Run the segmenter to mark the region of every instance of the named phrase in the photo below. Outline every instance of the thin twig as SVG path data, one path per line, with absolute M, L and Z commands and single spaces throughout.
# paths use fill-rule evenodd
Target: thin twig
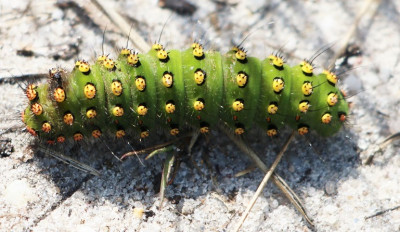
M 295 132 L 293 131 L 285 143 L 282 149 L 277 156 L 275 160 L 266 174 L 259 186 L 257 190 L 249 204 L 246 210 L 242 216 L 234 231 L 236 232 L 239 231 L 241 227 L 255 203 L 258 198 L 262 192 L 268 181 L 269 180 L 284 154 L 293 138 L 294 138 Z
M 369 153 L 371 153 L 363 163 L 363 165 L 370 165 L 378 152 L 382 152 L 386 146 L 387 146 L 392 143 L 396 140 L 400 139 L 400 132 L 398 132 L 396 133 L 391 135 L 384 139 L 385 140 L 381 142 L 377 145 L 379 146 L 373 146 L 374 149 L 376 149 Z
M 106 0 L 92 0 L 93 4 L 97 7 L 109 18 L 111 22 L 113 22 L 116 27 L 120 28 L 120 29 L 126 36 L 130 35 L 130 39 L 133 44 L 135 45 L 136 49 L 143 53 L 143 52 L 147 52 L 151 48 L 148 44 L 135 30 L 131 30 L 131 27 L 124 18 L 111 7 L 111 2 L 110 2 Z
M 392 208 L 386 209 L 385 210 L 379 211 L 376 213 L 372 215 L 368 216 L 364 218 L 366 220 L 374 217 L 379 216 L 391 211 L 395 210 L 400 209 L 400 205 L 396 206 Z
M 77 169 L 91 174 L 96 176 L 100 176 L 100 172 L 97 170 L 88 165 L 74 159 L 73 158 L 63 154 L 54 150 L 50 150 L 44 146 L 43 145 L 39 145 L 39 149 L 43 151 L 44 153 L 53 157 L 67 164 L 68 164 Z
M 240 177 L 249 173 L 253 172 L 257 167 L 252 165 L 253 166 L 248 167 L 245 169 L 235 174 L 235 177 Z
M 10 74 L 10 76 L 8 76 L 0 77 L 0 84 L 8 83 L 21 82 L 38 81 L 36 80 L 48 78 L 48 73 L 33 73 L 31 74 L 24 74 L 16 76 Z
M 400 139 L 400 132 L 396 132 L 398 133 L 393 134 L 388 137 L 384 139 L 384 141 L 379 144 L 380 149 L 382 149 L 394 141 Z
M 294 206 L 308 223 L 314 228 L 311 218 L 307 214 L 301 200 L 297 195 L 286 183 L 280 176 L 273 172 L 272 180 L 277 187 L 281 190 L 288 199 Z M 241 150 L 256 164 L 256 166 L 266 173 L 268 171 L 268 167 L 264 163 L 251 148 L 248 147 L 243 141 L 238 139 L 227 130 L 223 127 L 219 127 L 239 148 Z

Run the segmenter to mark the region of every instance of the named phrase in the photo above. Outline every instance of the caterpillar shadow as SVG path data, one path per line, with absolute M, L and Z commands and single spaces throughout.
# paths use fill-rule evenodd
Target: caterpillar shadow
M 52 158 L 39 153 L 37 163 L 59 188 L 63 200 L 82 197 L 75 192 L 83 193 L 83 197 L 86 202 L 94 207 L 110 203 L 121 210 L 128 210 L 138 207 L 146 208 L 146 218 L 163 211 L 159 210 L 160 200 L 158 196 L 164 155 L 157 156 L 143 162 L 144 157 L 132 157 L 122 163 L 110 154 L 110 149 L 119 157 L 126 152 L 131 151 L 132 147 L 123 142 L 110 143 L 106 146 L 97 143 L 86 146 L 74 146 L 64 152 L 74 158 L 95 168 L 101 172 L 100 176 L 91 175 L 64 164 Z M 220 132 L 213 132 L 208 139 L 200 139 L 194 147 L 192 153 L 192 157 L 184 156 L 174 181 L 167 188 L 166 193 L 165 210 L 171 210 L 180 214 L 188 213 L 185 207 L 188 201 L 203 199 L 215 193 L 224 199 L 226 204 L 234 204 L 238 195 L 248 192 L 254 192 L 263 177 L 263 172 L 255 171 L 236 179 L 235 174 L 251 165 L 251 161 L 243 156 L 229 139 Z M 284 158 L 276 170 L 300 196 L 307 196 L 307 191 L 310 187 L 319 190 L 323 190 L 328 195 L 335 196 L 340 181 L 351 177 L 359 164 L 360 164 L 355 143 L 355 135 L 348 131 L 323 140 L 312 134 L 308 139 L 298 136 L 290 146 Z M 268 165 L 272 162 L 290 132 L 285 130 L 278 138 L 269 138 L 260 131 L 254 130 L 244 138 L 250 145 Z M 270 184 L 264 191 L 263 198 L 278 198 L 279 204 L 290 204 L 276 188 Z M 150 145 L 150 143 L 133 146 L 138 150 Z M 192 159 L 200 169 L 201 173 L 193 166 Z M 211 164 L 212 169 L 206 165 L 207 161 Z M 192 207 L 200 207 L 201 203 L 198 204 Z M 313 148 L 309 147 L 310 142 Z

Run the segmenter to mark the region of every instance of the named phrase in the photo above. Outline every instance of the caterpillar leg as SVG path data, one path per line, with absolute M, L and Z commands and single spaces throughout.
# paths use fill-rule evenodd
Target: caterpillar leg
M 131 152 L 124 154 L 121 159 L 124 159 L 129 156 L 141 154 L 148 152 L 150 150 L 154 150 L 144 159 L 148 160 L 158 154 L 164 153 L 168 154 L 163 164 L 160 189 L 160 209 L 162 208 L 164 200 L 166 188 L 169 184 L 171 184 L 179 167 L 178 148 L 174 145 L 169 142 L 164 144 L 145 149 L 139 151 Z M 170 178 L 172 172 L 172 178 Z
M 199 173 L 201 176 L 206 177 L 204 173 L 196 163 L 192 154 L 192 149 L 194 145 L 198 139 L 200 134 L 198 130 L 196 130 L 191 138 L 191 140 L 188 146 L 187 147 L 187 154 L 190 158 L 191 163 L 193 166 Z M 207 152 L 202 152 L 201 156 L 204 161 L 207 168 L 210 172 L 210 176 L 208 177 L 211 179 L 212 183 L 215 188 L 218 188 L 218 183 L 217 179 L 213 174 L 215 170 L 212 164 L 209 159 L 209 153 Z M 206 141 L 205 140 L 206 144 L 209 144 L 209 137 L 204 137 Z M 207 151 L 208 151 L 209 147 L 210 146 L 206 146 Z
M 172 183 L 178 171 L 180 166 L 181 156 L 188 154 L 193 164 L 195 164 L 192 158 L 191 152 L 194 145 L 198 138 L 199 134 L 198 132 L 194 132 L 191 137 L 189 144 L 187 147 L 187 153 L 184 148 L 186 143 L 180 141 L 180 148 L 173 145 L 169 145 L 168 147 L 160 148 L 164 150 L 160 152 L 167 152 L 169 151 L 163 165 L 160 190 L 160 208 L 161 210 L 164 199 L 166 187 Z M 196 168 L 200 169 L 195 165 Z
M 193 135 L 190 134 L 179 137 L 173 140 L 169 141 L 168 142 L 153 146 L 153 147 L 146 148 L 139 151 L 133 151 L 125 153 L 120 159 L 123 160 L 128 157 L 130 156 L 134 156 L 143 154 L 151 154 L 151 153 L 163 148 L 165 148 L 171 145 L 176 144 L 180 141 L 186 138 L 188 138 L 192 136 Z M 157 151 L 156 153 L 150 156 L 151 155 L 149 155 L 145 158 L 148 159 L 152 157 L 153 155 L 158 154 Z
M 164 202 L 166 187 L 172 183 L 179 169 L 180 163 L 183 156 L 188 156 L 192 164 L 199 173 L 204 176 L 204 174 L 198 166 L 194 160 L 192 154 L 192 149 L 198 138 L 200 133 L 196 131 L 189 135 L 181 137 L 171 141 L 151 147 L 138 151 L 134 151 L 126 153 L 121 157 L 121 161 L 122 160 L 129 156 L 138 155 L 146 153 L 150 153 L 146 156 L 145 161 L 159 154 L 163 153 L 167 154 L 165 161 L 164 159 L 162 174 L 161 178 L 160 193 L 160 210 Z M 204 159 L 208 169 L 213 170 L 211 163 L 208 161 L 208 157 L 206 155 L 202 155 L 203 159 Z M 214 186 L 218 186 L 216 178 L 211 174 L 211 179 Z M 187 140 L 190 138 L 190 141 Z
M 164 161 L 162 173 L 160 191 L 160 208 L 161 210 L 164 199 L 165 194 L 165 190 L 168 184 L 168 180 L 170 176 L 174 162 L 175 164 L 176 154 L 173 152 L 169 152 L 171 153 L 168 153 L 165 161 Z
M 171 184 L 174 177 L 179 167 L 178 151 L 177 147 L 169 142 L 168 141 L 167 145 L 163 144 L 164 147 L 159 148 L 157 147 L 162 145 L 160 145 L 135 152 L 131 152 L 124 154 L 124 156 L 120 159 L 123 159 L 134 154 L 136 155 L 141 154 L 147 152 L 152 149 L 154 149 L 145 159 L 147 160 L 153 157 L 158 154 L 164 153 L 168 154 L 163 164 L 163 168 L 162 172 L 160 190 L 160 208 L 161 210 L 163 204 L 165 193 L 166 187 L 170 184 Z M 171 173 L 173 174 L 173 178 L 169 181 Z M 173 169 L 174 165 L 176 167 Z
M 139 151 L 135 151 L 129 152 L 125 154 L 121 157 L 121 161 L 127 157 L 140 154 L 147 153 L 151 151 L 149 155 L 144 159 L 147 160 L 153 157 L 158 154 L 164 153 L 168 154 L 164 162 L 163 167 L 161 179 L 160 192 L 160 208 L 161 210 L 163 204 L 165 193 L 166 187 L 173 181 L 169 181 L 170 176 L 172 172 L 174 173 L 173 176 L 175 176 L 176 170 L 177 170 L 179 166 L 179 161 L 173 171 L 173 167 L 176 162 L 177 158 L 177 150 L 175 145 L 170 141 L 171 142 L 169 142 L 152 147 L 144 149 Z
M 180 164 L 181 156 L 187 151 L 182 147 L 185 147 L 187 143 L 186 142 L 189 137 L 191 139 L 188 147 L 189 151 L 189 155 L 191 150 L 198 137 L 199 133 L 195 133 L 192 135 L 187 135 L 168 142 L 138 151 L 134 151 L 126 153 L 121 157 L 121 161 L 122 160 L 130 156 L 148 153 L 150 154 L 146 156 L 145 161 L 153 157 L 158 154 L 164 153 L 168 154 L 163 164 L 163 168 L 162 172 L 160 190 L 160 209 L 162 208 L 164 200 L 166 188 L 172 183 L 179 168 Z
M 198 134 L 193 137 L 192 138 L 192 140 L 188 147 L 188 155 L 190 158 L 191 163 L 195 169 L 196 169 L 201 176 L 205 177 L 205 175 L 201 170 L 200 168 L 196 163 L 194 159 L 194 156 L 192 154 L 192 149 L 194 145 L 194 142 L 197 141 L 199 133 L 196 133 Z M 193 140 L 194 137 L 195 140 Z

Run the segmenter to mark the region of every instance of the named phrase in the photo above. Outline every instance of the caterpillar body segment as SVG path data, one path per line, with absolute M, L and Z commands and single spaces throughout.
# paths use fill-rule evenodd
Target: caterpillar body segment
M 259 103 L 260 89 L 262 73 L 261 63 L 259 59 L 252 57 L 248 57 L 242 60 L 236 57 L 236 53 L 233 49 L 225 55 L 223 59 L 224 83 L 224 100 L 221 118 L 232 128 L 236 129 L 241 128 L 237 131 L 241 134 L 244 133 L 246 129 L 251 128 L 257 111 L 257 107 Z M 247 77 L 246 83 L 243 85 L 238 84 L 238 75 L 244 75 Z M 231 102 L 240 104 L 238 108 L 230 107 L 233 103 Z
M 279 129 L 286 125 L 305 135 L 309 130 L 314 130 L 321 135 L 328 136 L 337 132 L 341 127 L 348 113 L 348 105 L 332 78 L 333 74 L 328 71 L 315 75 L 311 64 L 305 61 L 298 65 L 291 67 L 283 62 L 282 58 L 272 55 L 263 60 L 248 56 L 243 49 L 234 49 L 225 54 L 214 51 L 204 51 L 201 45 L 194 43 L 191 48 L 183 51 L 174 50 L 166 51 L 161 45 L 153 47 L 148 53 L 140 54 L 124 49 L 115 61 L 103 55 L 92 65 L 84 61 L 77 61 L 74 70 L 69 74 L 61 69 L 51 69 L 50 80 L 47 84 L 28 86 L 27 93 L 29 104 L 24 113 L 24 120 L 29 130 L 50 143 L 61 143 L 68 139 L 78 141 L 84 138 L 99 138 L 105 133 L 121 138 L 129 134 L 144 138 L 161 127 L 172 135 L 177 135 L 189 126 L 207 134 L 210 129 L 216 128 L 217 123 L 223 122 L 233 129 L 236 134 L 240 135 L 256 124 L 270 136 L 276 135 Z
M 201 128 L 205 126 L 210 127 L 214 127 L 218 121 L 217 119 L 219 118 L 224 91 L 222 88 L 224 85 L 222 56 L 218 52 L 212 51 L 204 52 L 202 57 L 199 57 L 192 54 L 192 49 L 188 49 L 182 53 L 182 60 L 184 60 L 182 68 L 183 75 L 188 78 L 185 78 L 186 99 L 187 101 L 186 110 L 188 117 L 186 118 L 187 122 L 196 127 Z M 203 101 L 204 107 L 202 110 L 197 110 L 193 107 L 194 103 L 199 100 Z M 203 77 L 203 81 L 198 81 L 197 76 L 200 73 Z

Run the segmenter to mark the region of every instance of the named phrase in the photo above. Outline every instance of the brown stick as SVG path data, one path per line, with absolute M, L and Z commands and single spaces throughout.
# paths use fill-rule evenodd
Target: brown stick
M 273 172 L 271 178 L 273 182 L 283 193 L 294 206 L 298 210 L 305 220 L 309 223 L 311 227 L 314 227 L 312 220 L 307 214 L 305 208 L 302 203 L 300 199 L 297 195 L 287 184 L 280 176 Z M 261 169 L 264 173 L 268 173 L 268 168 L 264 163 L 252 149 L 247 146 L 243 141 L 236 138 L 231 132 L 226 130 L 224 127 L 219 127 L 239 148 L 241 150 L 255 163 L 257 167 Z
M 287 140 L 282 149 L 277 156 L 275 160 L 268 171 L 267 171 L 265 176 L 259 186 L 257 190 L 249 204 L 245 212 L 242 216 L 237 226 L 234 231 L 239 231 L 241 227 L 255 203 L 258 198 L 262 192 L 268 181 L 269 180 L 280 161 L 283 156 L 284 153 L 287 149 L 295 134 L 294 130 Z

